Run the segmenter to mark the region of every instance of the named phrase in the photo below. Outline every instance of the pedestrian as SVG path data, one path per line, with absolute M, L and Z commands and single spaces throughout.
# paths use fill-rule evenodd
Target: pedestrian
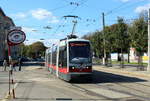
M 16 69 L 15 65 L 16 65 L 14 61 L 12 63 L 12 72 L 13 70 L 16 71 Z
M 7 63 L 7 61 L 5 59 L 3 62 L 4 71 L 6 71 Z
M 22 62 L 20 57 L 18 62 L 19 64 L 19 71 L 21 71 L 21 68 Z

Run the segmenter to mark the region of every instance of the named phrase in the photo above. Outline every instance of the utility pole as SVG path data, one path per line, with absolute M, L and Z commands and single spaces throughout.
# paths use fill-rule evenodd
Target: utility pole
M 104 51 L 104 52 L 103 55 L 104 53 L 103 60 L 103 65 L 106 65 L 106 56 L 105 43 L 105 17 L 104 13 L 102 13 L 102 17 L 103 29 L 103 37 L 104 35 L 103 41 L 104 47 L 103 45 Z
M 148 64 L 147 71 L 150 71 L 150 8 L 148 11 Z

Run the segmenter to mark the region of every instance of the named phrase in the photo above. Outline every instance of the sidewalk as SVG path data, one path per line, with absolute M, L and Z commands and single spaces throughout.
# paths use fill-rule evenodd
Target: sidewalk
M 113 65 L 112 67 L 109 67 L 101 65 L 94 65 L 93 67 L 94 69 L 102 71 L 107 72 L 118 74 L 126 75 L 140 77 L 146 78 L 150 78 L 150 71 L 142 70 L 144 71 L 140 70 L 136 69 L 139 67 L 133 66 L 126 66 L 123 68 L 122 69 L 119 65 L 115 66 L 117 65 Z
M 6 71 L 4 71 L 2 66 L 0 66 L 0 101 L 6 101 L 6 100 L 9 96 L 8 97 L 9 87 L 9 68 L 8 66 Z M 16 67 L 16 71 L 13 71 L 13 76 L 15 85 L 14 83 L 14 86 L 15 86 L 17 82 L 20 82 L 18 81 L 22 78 L 21 74 L 24 72 L 18 71 L 18 67 Z M 13 86 L 11 83 L 10 86 L 10 93 L 11 93 Z
M 3 71 L 3 67 L 1 65 L 0 67 L 0 101 L 4 98 L 5 98 L 5 95 L 6 97 L 8 90 L 9 92 L 9 78 L 8 69 L 7 71 Z

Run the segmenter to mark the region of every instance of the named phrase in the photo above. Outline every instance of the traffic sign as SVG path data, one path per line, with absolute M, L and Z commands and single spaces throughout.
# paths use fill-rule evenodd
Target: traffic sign
M 21 43 L 25 41 L 26 37 L 24 32 L 20 30 L 16 29 L 13 29 L 15 30 L 11 30 L 10 33 L 9 31 L 7 37 L 8 45 L 16 45 Z

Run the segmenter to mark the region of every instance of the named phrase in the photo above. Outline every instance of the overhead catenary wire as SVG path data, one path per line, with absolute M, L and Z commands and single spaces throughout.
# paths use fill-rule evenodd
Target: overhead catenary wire
M 131 6 L 131 3 L 127 2 L 120 5 L 117 7 L 112 9 L 112 10 L 108 11 L 105 15 L 109 15 L 117 12 L 120 11 L 120 9 L 122 9 L 128 6 Z M 70 1 L 69 0 L 63 0 L 66 1 L 68 4 L 56 8 L 57 8 L 51 9 L 52 11 L 58 10 L 67 7 L 70 5 Z M 81 7 L 81 5 L 85 4 L 88 0 L 81 0 L 79 1 L 79 6 L 75 6 L 75 8 L 71 12 L 74 12 L 78 7 Z M 57 33 L 60 30 L 60 28 L 62 28 L 63 24 L 60 24 L 56 28 L 52 30 L 55 30 L 54 33 Z M 95 23 L 97 20 L 95 20 L 95 22 L 93 22 L 91 21 L 91 22 L 89 21 L 89 24 L 88 21 L 84 21 L 84 22 L 87 22 L 88 24 L 85 24 L 87 28 L 88 26 L 90 26 L 90 25 L 94 25 L 94 24 L 91 24 L 91 22 L 93 23 Z M 141 1 L 139 2 L 143 2 L 144 0 Z M 135 3 L 132 3 L 132 5 L 135 4 Z M 132 21 L 129 18 L 128 20 Z M 117 20 L 114 20 L 114 21 L 117 21 Z M 139 1 L 137 2 L 136 3 L 138 3 Z M 80 23 L 80 22 L 79 22 Z M 36 26 L 37 27 L 37 26 Z M 40 26 L 39 27 L 40 27 Z
M 125 2 L 120 5 L 112 9 L 105 13 L 105 16 L 110 14 L 119 9 L 125 5 L 129 3 L 130 2 Z
M 69 3 L 69 4 L 59 7 L 53 9 L 50 11 L 53 11 L 64 8 L 70 5 L 76 5 L 76 6 L 71 12 L 75 11 L 78 7 L 78 6 L 82 5 L 89 0 L 80 0 L 79 3 L 75 2 L 71 2 L 67 0 L 63 0 L 68 3 Z M 54 32 L 55 35 L 63 25 L 64 26 L 63 24 L 62 24 L 60 25 L 58 25 L 58 26 Z
M 65 26 L 64 22 L 65 23 L 63 20 L 63 18 L 62 16 L 61 21 L 63 21 L 62 24 L 59 24 L 56 29 L 53 33 L 54 34 L 56 34 L 62 26 Z
M 66 27 L 66 26 L 70 26 L 71 27 L 72 24 L 64 24 L 63 22 L 62 24 L 58 25 L 58 26 L 54 32 L 55 35 L 58 31 L 62 30 L 61 32 L 63 32 L 63 33 L 65 32 L 67 34 L 66 31 L 62 30 L 62 28 Z M 79 21 L 79 23 L 81 23 L 80 20 L 82 19 L 79 17 L 78 16 L 68 15 L 67 16 L 63 16 L 66 21 L 67 18 L 73 18 L 76 19 L 77 18 L 80 19 Z M 84 22 L 88 22 L 85 20 Z M 95 20 L 94 21 L 95 22 Z M 72 20 L 71 20 L 72 21 Z M 82 22 L 83 23 L 83 22 Z M 87 26 L 86 27 L 87 27 Z M 70 33 L 70 32 L 69 33 Z
M 77 6 L 73 9 L 72 10 L 70 13 L 72 13 L 79 7 L 80 7 L 88 1 L 89 0 L 80 0 L 78 4 L 79 5 L 75 5 Z
M 71 4 L 67 4 L 62 6 L 49 10 L 52 11 L 56 11 L 56 10 L 64 8 L 69 6 Z
M 136 1 L 132 3 L 128 2 L 130 1 L 126 2 L 125 2 L 118 6 L 110 10 L 104 14 L 104 16 L 108 16 L 108 15 L 116 13 L 123 9 L 124 9 L 124 11 L 130 7 L 136 4 L 143 2 L 145 0 L 139 0 L 141 1 Z M 126 19 L 124 20 L 125 22 L 130 21 L 133 21 L 137 19 L 138 18 L 129 18 L 131 19 Z M 117 20 L 114 20 L 115 23 Z M 131 22 L 127 22 L 129 23 Z M 101 17 L 102 19 L 102 16 Z M 107 19 L 107 21 L 108 21 L 108 20 Z
M 139 0 L 141 1 L 136 1 L 132 3 L 128 2 L 125 2 L 120 5 L 117 7 L 113 8 L 113 9 L 108 11 L 108 12 L 105 13 L 105 16 L 115 13 L 116 13 L 121 10 L 124 9 L 124 10 L 129 8 L 130 7 L 134 5 L 142 2 L 146 0 Z M 129 4 L 129 5 L 128 6 L 128 4 Z

